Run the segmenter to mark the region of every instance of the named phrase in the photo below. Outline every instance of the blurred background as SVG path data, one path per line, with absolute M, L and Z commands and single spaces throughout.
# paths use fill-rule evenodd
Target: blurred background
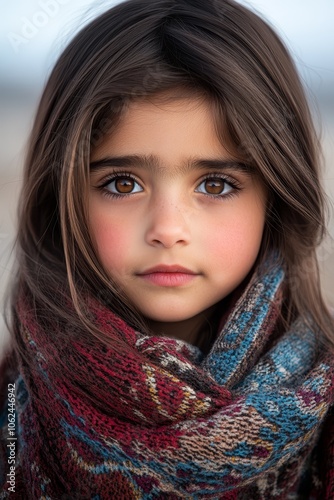
M 47 77 L 58 56 L 76 32 L 99 13 L 120 2 L 116 1 L 68 0 L 17 0 L 7 3 L 1 10 L 0 31 L 0 101 L 1 118 L 0 127 L 0 307 L 3 307 L 6 285 L 11 275 L 12 258 L 11 251 L 14 238 L 16 221 L 16 209 L 22 177 L 22 165 L 28 136 L 38 100 Z M 279 32 L 292 52 L 305 85 L 317 128 L 322 142 L 324 154 L 323 177 L 324 185 L 330 199 L 334 199 L 334 0 L 254 0 L 246 2 L 240 1 L 261 13 Z M 333 207 L 329 224 L 329 235 L 319 252 L 323 288 L 329 301 L 334 305 L 334 228 Z M 0 321 L 0 354 L 7 336 L 1 314 Z

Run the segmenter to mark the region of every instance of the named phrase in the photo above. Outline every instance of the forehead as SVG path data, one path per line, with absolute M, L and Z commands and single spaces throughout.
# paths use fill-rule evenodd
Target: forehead
M 170 169 L 184 167 L 195 157 L 215 158 L 219 156 L 226 157 L 232 157 L 216 134 L 215 117 L 210 101 L 197 97 L 180 98 L 174 99 L 170 97 L 159 96 L 154 99 L 149 99 L 130 103 L 127 107 L 113 131 L 105 136 L 98 146 L 92 152 L 91 161 L 94 162 L 109 155 L 118 156 L 142 156 L 150 160 L 145 163 L 149 163 L 157 169 L 168 165 Z

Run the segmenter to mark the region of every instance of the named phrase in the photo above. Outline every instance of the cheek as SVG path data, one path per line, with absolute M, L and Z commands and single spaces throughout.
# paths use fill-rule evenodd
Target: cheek
M 262 211 L 243 210 L 239 212 L 233 210 L 229 217 L 225 214 L 221 220 L 216 219 L 215 224 L 209 228 L 207 238 L 205 238 L 208 254 L 217 266 L 220 261 L 225 268 L 239 268 L 241 274 L 248 272 L 254 263 L 258 254 L 261 244 L 264 226 L 264 215 Z
M 129 231 L 129 227 L 120 220 L 109 220 L 108 216 L 96 214 L 94 214 L 94 218 L 91 221 L 91 233 L 98 256 L 107 273 L 111 273 L 121 268 L 127 250 L 130 246 L 130 239 L 131 231 Z

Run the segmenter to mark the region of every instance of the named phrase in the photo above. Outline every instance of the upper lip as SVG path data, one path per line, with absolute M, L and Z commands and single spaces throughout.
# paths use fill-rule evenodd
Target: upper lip
M 198 274 L 184 267 L 177 265 L 165 265 L 161 264 L 145 270 L 139 274 L 143 275 L 155 273 L 175 273 L 194 274 Z

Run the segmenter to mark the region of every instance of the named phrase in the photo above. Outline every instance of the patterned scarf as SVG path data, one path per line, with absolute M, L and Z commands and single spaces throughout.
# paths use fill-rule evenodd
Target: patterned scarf
M 21 361 L 21 372 L 15 383 L 17 441 L 11 440 L 3 418 L 3 454 L 0 458 L 0 485 L 5 482 L 0 498 L 39 499 L 196 499 L 255 500 L 282 499 L 334 499 L 334 433 L 330 407 L 333 403 L 333 361 L 317 351 L 315 334 L 299 319 L 288 332 L 272 342 L 282 304 L 283 272 L 277 264 L 255 273 L 222 327 L 210 352 L 204 357 L 198 349 L 180 340 L 138 333 L 104 307 L 91 300 L 90 309 L 98 328 L 114 340 L 115 348 L 107 347 L 97 340 L 67 326 L 68 342 L 58 346 L 57 329 L 44 331 L 36 321 L 33 309 L 23 300 L 19 306 L 22 340 L 35 365 L 31 366 Z M 6 445 L 14 442 L 16 451 L 15 495 L 11 489 L 8 475 L 10 450 Z

